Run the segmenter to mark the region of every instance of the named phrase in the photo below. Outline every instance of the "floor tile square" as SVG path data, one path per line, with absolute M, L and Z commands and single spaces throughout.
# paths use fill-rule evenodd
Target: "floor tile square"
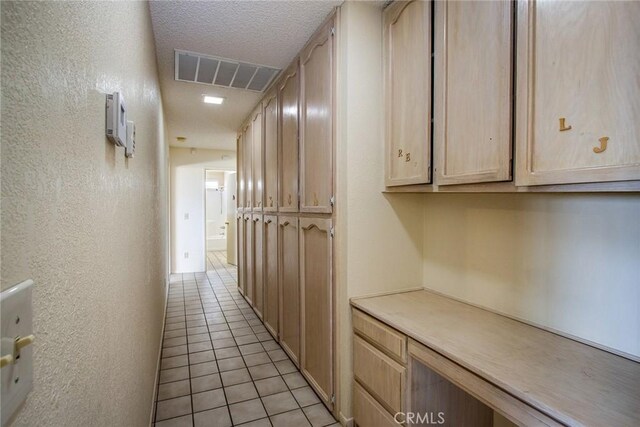
M 200 351 L 211 350 L 212 348 L 211 341 L 204 341 L 206 342 L 201 342 L 192 344 L 188 344 L 189 353 L 202 352 Z
M 222 359 L 241 356 L 240 355 L 240 353 L 237 347 L 232 347 L 228 348 L 220 349 L 215 350 L 215 354 L 217 359 Z
M 163 345 L 164 348 L 169 347 L 173 347 L 186 344 L 187 342 L 186 337 L 182 336 L 178 337 L 165 339 L 164 338 Z
M 161 368 L 162 370 L 179 367 L 188 365 L 189 361 L 187 355 L 181 355 L 179 356 L 168 357 L 161 359 Z
M 195 427 L 231 427 L 232 425 L 228 409 L 226 406 L 214 409 L 195 413 L 193 416 L 195 423 Z
M 191 413 L 191 396 L 184 396 L 157 402 L 156 421 L 161 421 L 167 419 L 189 414 Z
M 308 421 L 301 409 L 297 409 L 295 410 L 275 415 L 271 419 L 272 425 L 275 427 L 307 427 L 312 425 Z
M 322 403 L 314 405 L 303 408 L 303 410 L 308 419 L 311 423 L 313 427 L 319 427 L 328 425 L 333 423 L 336 421 L 333 417 L 325 407 Z
M 288 359 L 284 360 L 283 360 L 275 362 L 275 365 L 279 372 L 282 375 L 294 372 L 298 371 L 297 370 L 297 369 L 293 363 Z
M 182 367 L 174 368 L 160 371 L 160 378 L 159 382 L 160 384 L 186 379 L 189 377 L 189 368 L 186 366 Z
M 251 381 L 251 378 L 247 369 L 245 368 L 235 370 L 223 372 L 221 374 L 222 382 L 225 387 L 233 385 Z
M 246 423 L 244 423 L 237 426 L 239 427 L 272 427 L 272 425 L 268 418 L 264 418 L 256 420 Z
M 259 341 L 257 337 L 253 334 L 249 334 L 251 335 L 240 336 L 235 338 L 237 345 L 244 345 L 253 343 L 257 343 Z M 262 350 L 262 348 L 259 349 Z
M 188 343 L 190 344 L 207 341 L 210 341 L 210 337 L 208 333 L 203 333 L 205 334 L 188 335 L 187 338 Z
M 246 355 L 258 353 L 264 350 L 260 344 L 261 343 L 252 343 L 254 344 L 250 344 L 239 346 L 239 351 L 240 349 L 241 354 Z
M 225 393 L 227 400 L 229 404 L 237 403 L 243 401 L 254 399 L 258 397 L 258 394 L 254 385 L 251 381 L 246 383 L 238 384 L 224 388 Z
M 209 328 L 210 332 L 216 332 L 229 330 L 229 328 L 227 324 L 225 323 L 221 323 L 223 324 L 213 324 L 209 325 Z
M 169 338 L 173 338 L 187 335 L 186 329 L 174 329 L 176 330 L 165 331 L 164 333 L 164 337 L 165 339 Z
M 218 368 L 215 361 L 209 361 L 211 362 L 206 362 L 198 364 L 194 364 L 190 365 L 190 375 L 192 378 L 207 375 L 218 372 Z
M 266 417 L 267 415 L 260 399 L 255 399 L 247 401 L 233 404 L 229 406 L 232 420 L 235 425 L 255 420 Z
M 288 411 L 298 408 L 298 405 L 292 394 L 288 391 L 279 393 L 263 397 L 262 401 L 269 416 Z
M 187 333 L 188 335 L 192 335 L 208 333 L 208 328 L 205 326 L 199 326 L 197 327 L 189 328 L 187 329 Z
M 289 359 L 285 352 L 281 349 L 275 349 L 277 350 L 272 350 L 267 352 L 272 361 L 276 362 L 277 361 L 285 360 Z
M 239 337 L 247 335 L 253 335 L 254 333 L 252 329 L 247 327 L 248 328 L 233 329 L 235 330 L 231 331 L 234 337 Z
M 207 350 L 202 352 L 190 353 L 189 356 L 189 360 L 190 364 L 196 364 L 215 360 L 215 358 L 213 350 Z
M 233 338 L 222 338 L 224 339 L 219 339 L 212 341 L 213 347 L 215 349 L 219 349 L 231 347 L 235 347 L 236 343 Z
M 210 390 L 215 389 L 222 387 L 222 384 L 220 376 L 218 373 L 213 373 L 215 374 L 206 375 L 194 378 L 191 379 L 191 393 L 197 393 Z
M 290 389 L 294 389 L 306 386 L 308 385 L 306 381 L 302 375 L 298 372 L 294 372 L 296 373 L 292 373 L 284 375 L 283 376 L 284 381 L 285 381 Z
M 191 394 L 190 384 L 189 380 L 180 380 L 159 385 L 158 392 L 157 400 L 160 401 L 174 398 Z
M 213 332 L 210 335 L 212 341 L 219 340 L 217 339 L 231 338 L 233 337 L 232 333 L 228 330 L 225 331 Z
M 191 396 L 193 401 L 193 406 L 194 412 L 198 412 L 223 406 L 227 405 L 226 404 L 224 393 L 222 388 L 217 389 L 194 394 Z
M 280 375 L 276 377 L 272 377 L 255 381 L 255 386 L 260 396 L 262 397 L 281 392 L 287 391 L 287 386 Z
M 253 366 L 267 363 L 271 363 L 271 361 L 266 352 L 259 352 L 261 353 L 256 353 L 243 356 L 247 366 Z
M 268 332 L 260 332 L 262 333 L 257 333 L 256 336 L 258 339 L 258 340 L 262 342 L 271 340 L 272 339 L 273 339 L 272 335 Z
M 274 364 L 270 363 L 269 364 L 265 364 L 254 366 L 248 368 L 250 373 L 253 380 L 257 380 L 280 375 Z
M 240 357 L 234 357 L 230 358 L 218 360 L 218 365 L 220 372 L 222 372 L 244 368 L 245 366 L 244 360 Z
M 293 394 L 300 407 L 309 406 L 313 404 L 321 403 L 320 400 L 315 393 L 310 387 L 307 386 L 293 390 L 292 389 L 292 394 Z
M 192 415 L 186 415 L 180 417 L 169 419 L 155 423 L 155 427 L 193 427 L 192 420 Z
M 263 342 L 261 343 L 265 350 L 268 351 L 279 349 L 280 349 L 280 347 L 274 340 L 270 340 L 270 341 Z

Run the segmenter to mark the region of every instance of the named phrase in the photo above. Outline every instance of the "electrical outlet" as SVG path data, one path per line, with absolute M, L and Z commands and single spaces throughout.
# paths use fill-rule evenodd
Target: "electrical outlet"
M 184 258 L 187 259 L 189 258 L 189 253 L 187 252 L 184 253 Z

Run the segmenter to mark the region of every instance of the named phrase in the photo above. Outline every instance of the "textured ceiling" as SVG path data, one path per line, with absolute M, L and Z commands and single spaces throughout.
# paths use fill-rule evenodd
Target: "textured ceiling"
M 341 1 L 231 1 L 186 2 L 153 1 L 149 3 L 155 38 L 161 87 L 169 137 L 171 145 L 235 150 L 235 131 L 261 97 L 259 93 L 184 82 L 174 81 L 174 48 L 280 68 L 286 67 L 324 19 Z M 202 94 L 216 95 L 226 98 L 222 105 L 209 105 L 202 102 Z M 182 144 L 176 141 L 176 136 L 184 136 L 188 140 Z

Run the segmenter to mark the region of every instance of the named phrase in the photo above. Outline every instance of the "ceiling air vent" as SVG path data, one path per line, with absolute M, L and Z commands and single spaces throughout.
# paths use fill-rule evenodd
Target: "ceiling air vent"
M 175 50 L 175 80 L 248 90 L 258 92 L 263 92 L 278 74 L 281 70 L 276 68 L 253 64 L 239 62 L 234 60 L 179 50 Z

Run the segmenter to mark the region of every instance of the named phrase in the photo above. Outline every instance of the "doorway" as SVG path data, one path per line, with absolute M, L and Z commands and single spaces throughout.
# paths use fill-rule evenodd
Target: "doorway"
M 236 261 L 235 222 L 232 218 L 236 208 L 235 203 L 236 172 L 213 170 L 205 169 L 205 241 L 206 249 L 205 262 L 207 266 L 207 271 L 211 269 L 214 260 L 225 259 L 227 263 L 235 265 Z

